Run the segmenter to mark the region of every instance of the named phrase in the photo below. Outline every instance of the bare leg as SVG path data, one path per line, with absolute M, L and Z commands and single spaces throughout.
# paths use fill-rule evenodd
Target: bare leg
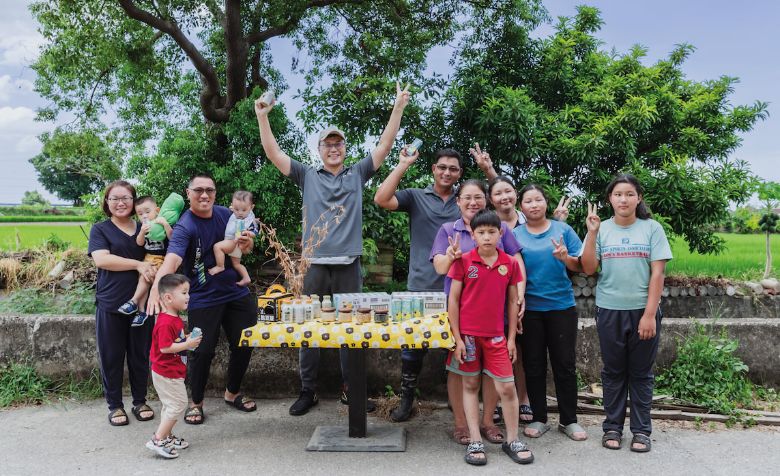
M 139 276 L 138 283 L 134 294 L 131 300 L 138 306 L 139 310 L 144 311 L 145 306 L 150 287 L 150 283 L 145 280 L 142 276 Z
M 453 414 L 455 427 L 466 427 L 467 425 L 466 416 L 464 411 L 462 377 L 454 372 L 448 372 L 447 386 L 449 399 Z
M 246 268 L 246 267 L 241 264 L 241 260 L 237 257 L 231 256 L 231 260 L 234 268 L 240 274 L 241 278 L 236 284 L 239 286 L 244 286 L 248 285 L 251 281 L 250 277 Z
M 213 250 L 215 258 L 216 265 L 208 270 L 210 275 L 215 275 L 225 270 L 225 256 L 230 253 L 235 249 L 236 243 L 234 240 L 224 240 L 217 243 L 213 246 Z
M 504 419 L 506 427 L 506 441 L 510 442 L 518 440 L 518 423 L 519 403 L 514 383 L 508 382 L 504 382 L 494 381 L 495 389 L 501 399 L 504 413 Z M 530 450 L 526 451 L 521 451 L 516 454 L 521 458 L 529 458 L 532 454 Z
M 478 394 L 481 382 L 480 376 L 462 376 L 462 401 L 467 423 L 469 429 L 470 439 L 472 443 L 481 441 L 481 436 L 479 426 L 479 403 Z M 479 457 L 484 458 L 484 453 Z
M 487 375 L 483 374 L 482 377 L 482 399 L 483 403 L 482 424 L 483 427 L 489 427 L 494 425 L 492 418 L 494 411 L 496 408 L 499 400 L 499 396 L 495 389 L 493 379 Z M 502 399 L 502 406 L 505 404 Z
M 161 418 L 161 421 L 155 433 L 155 439 L 159 440 L 163 439 L 171 435 L 172 430 L 176 423 L 176 420 L 172 420 L 166 419 Z

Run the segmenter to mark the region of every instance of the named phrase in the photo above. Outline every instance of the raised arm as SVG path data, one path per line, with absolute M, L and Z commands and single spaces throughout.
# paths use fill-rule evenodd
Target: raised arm
M 498 176 L 498 174 L 494 167 L 489 154 L 486 150 L 482 150 L 479 144 L 476 142 L 474 147 L 468 150 L 474 159 L 477 165 L 484 173 L 488 181 L 493 179 Z
M 599 264 L 596 254 L 596 242 L 600 225 L 600 219 L 596 213 L 598 207 L 594 204 L 588 203 L 588 214 L 586 219 L 587 233 L 583 243 L 583 251 L 581 257 L 582 271 L 590 276 L 597 271 Z
M 390 152 L 392 148 L 400 127 L 400 124 L 404 109 L 408 104 L 410 99 L 409 84 L 402 90 L 398 81 L 396 84 L 397 94 L 390 118 L 382 134 L 376 147 L 371 153 L 374 169 L 378 170 Z
M 376 192 L 374 198 L 374 202 L 379 206 L 385 209 L 393 211 L 398 209 L 399 205 L 398 201 L 395 195 L 401 180 L 404 174 L 420 155 L 418 150 L 411 156 L 407 156 L 404 149 L 399 156 L 398 166 L 392 170 L 386 179 L 381 183 Z
M 286 176 L 290 175 L 291 165 L 291 159 L 279 146 L 274 136 L 268 119 L 268 115 L 273 107 L 274 101 L 270 104 L 266 104 L 260 99 L 255 100 L 255 110 L 259 127 L 262 146 L 267 157 L 282 174 Z

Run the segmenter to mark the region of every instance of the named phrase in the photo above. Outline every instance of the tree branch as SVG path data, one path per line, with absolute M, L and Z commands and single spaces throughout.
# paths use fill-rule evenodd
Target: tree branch
M 267 40 L 273 37 L 280 36 L 290 32 L 295 27 L 296 27 L 307 11 L 316 8 L 323 8 L 331 5 L 346 4 L 358 4 L 365 3 L 364 0 L 311 0 L 304 7 L 300 14 L 292 16 L 283 24 L 267 28 L 266 30 L 254 32 L 246 37 L 246 41 L 250 46 Z
M 246 97 L 246 74 L 248 54 L 248 47 L 244 37 L 241 16 L 241 0 L 225 0 L 225 26 L 224 31 L 226 51 L 226 86 L 227 97 L 225 107 L 230 110 L 237 102 Z
M 215 19 L 224 29 L 225 27 L 226 18 L 224 13 L 219 7 L 214 0 L 209 0 L 205 2 L 206 6 L 212 15 Z
M 131 0 L 119 0 L 120 5 L 129 17 L 134 19 L 169 35 L 189 58 L 196 70 L 200 73 L 204 86 L 200 96 L 200 102 L 205 118 L 215 122 L 223 122 L 227 120 L 227 112 L 219 110 L 224 106 L 224 99 L 220 94 L 220 84 L 219 79 L 212 65 L 206 60 L 195 46 L 175 23 L 164 20 L 140 8 Z

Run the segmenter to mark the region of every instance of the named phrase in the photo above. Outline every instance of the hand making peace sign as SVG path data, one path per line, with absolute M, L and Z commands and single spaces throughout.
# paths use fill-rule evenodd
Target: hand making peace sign
M 563 238 L 562 234 L 559 241 L 557 241 L 553 238 L 550 238 L 553 245 L 554 246 L 553 255 L 555 258 L 565 263 L 566 259 L 568 256 L 568 251 Z
M 489 170 L 493 166 L 492 161 L 488 152 L 481 149 L 479 144 L 476 142 L 474 148 L 469 148 L 469 151 L 476 163 L 479 168 L 484 171 Z
M 588 210 L 588 214 L 586 218 L 586 224 L 588 231 L 594 234 L 597 233 L 600 227 L 601 221 L 597 214 L 598 206 L 597 204 L 591 204 L 591 202 L 587 203 Z
M 453 261 L 457 259 L 461 258 L 462 254 L 460 247 L 460 234 L 456 234 L 454 239 L 454 241 L 452 237 L 448 237 L 448 241 L 450 246 L 447 248 L 446 253 L 447 257 L 453 260 Z

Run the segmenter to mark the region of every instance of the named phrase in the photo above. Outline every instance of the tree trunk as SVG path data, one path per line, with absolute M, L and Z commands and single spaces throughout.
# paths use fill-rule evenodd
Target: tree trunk
M 763 279 L 765 279 L 769 277 L 771 273 L 772 269 L 772 259 L 771 252 L 770 239 L 771 233 L 767 229 L 766 234 L 766 256 L 765 269 Z

